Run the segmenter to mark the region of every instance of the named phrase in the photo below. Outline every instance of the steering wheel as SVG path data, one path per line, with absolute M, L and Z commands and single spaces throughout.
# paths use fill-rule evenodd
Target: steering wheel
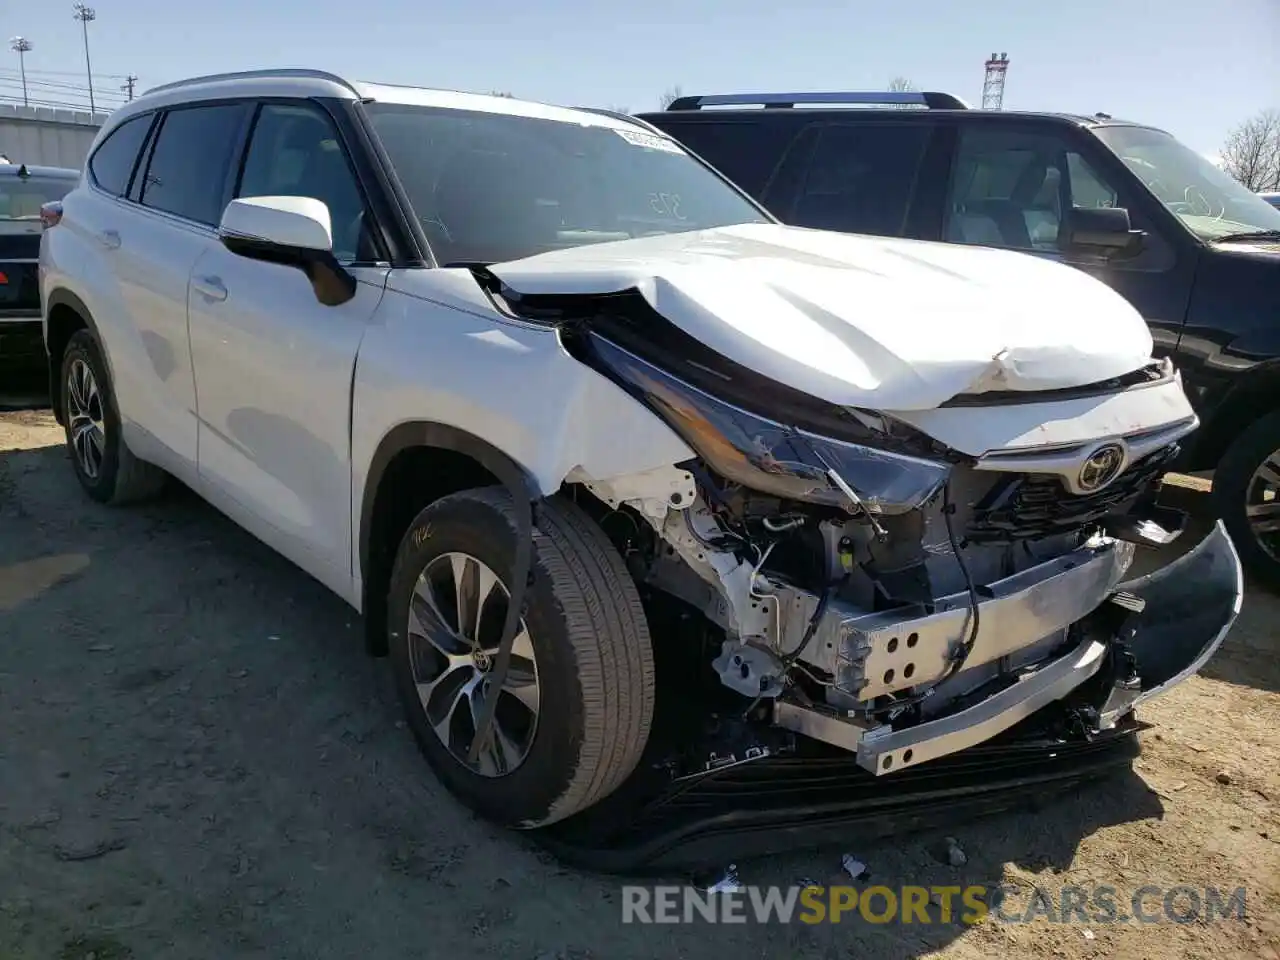
M 1184 201 L 1194 215 L 1219 219 L 1225 215 L 1225 204 L 1215 213 L 1211 202 L 1203 193 L 1192 186 L 1188 185 L 1184 192 Z

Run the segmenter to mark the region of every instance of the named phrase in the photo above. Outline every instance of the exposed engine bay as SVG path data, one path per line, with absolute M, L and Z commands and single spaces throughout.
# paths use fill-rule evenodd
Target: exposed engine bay
M 514 320 L 553 326 L 566 353 L 627 393 L 674 431 L 694 457 L 634 474 L 603 477 L 573 468 L 564 481 L 621 553 L 640 592 L 653 641 L 659 698 L 645 764 L 609 799 L 544 833 L 544 841 L 595 869 L 629 869 L 735 842 L 766 853 L 805 832 L 828 838 L 829 824 L 879 830 L 892 809 L 917 825 L 928 815 L 989 807 L 1014 794 L 1086 778 L 1134 754 L 1135 708 L 1197 672 L 1220 645 L 1239 611 L 1243 585 L 1238 558 L 1221 524 L 1190 551 L 1166 550 L 1186 529 L 1187 516 L 1158 502 L 1159 482 L 1197 422 L 1173 367 L 1130 345 L 1108 352 L 1098 336 L 1076 354 L 1050 329 L 1023 330 L 1024 345 L 951 364 L 950 342 L 933 348 L 867 328 L 849 302 L 814 305 L 775 277 L 758 291 L 794 304 L 807 347 L 756 349 L 750 296 L 712 304 L 680 258 L 666 271 L 597 249 L 586 268 L 535 258 L 476 274 L 495 306 Z M 875 366 L 823 381 L 816 344 L 833 331 L 850 370 L 865 355 L 882 362 L 897 409 L 849 400 L 877 396 Z M 1157 571 L 1134 578 L 1130 568 L 1142 548 L 1157 549 Z M 732 256 L 732 243 L 704 252 L 693 242 L 679 257 Z M 627 287 L 642 266 L 658 279 Z
M 1180 534 L 1186 517 L 1155 505 L 1157 483 L 1197 421 L 1188 413 L 1084 444 L 1021 448 L 985 457 L 965 454 L 888 415 L 831 406 L 758 379 L 669 329 L 658 346 L 651 333 L 642 340 L 625 323 L 564 333 L 567 348 L 644 400 L 702 456 L 646 475 L 610 479 L 576 478 L 609 507 L 635 517 L 621 545 L 635 578 L 699 611 L 721 639 L 707 651 L 720 685 L 742 697 L 742 716 L 847 750 L 873 775 L 891 774 L 982 743 L 1099 675 L 1115 678 L 1103 709 L 1084 723 L 1103 730 L 1131 711 L 1144 693 L 1139 669 L 1126 645 L 1144 609 L 1142 599 L 1119 592 L 1138 545 L 1164 546 Z M 1094 395 L 1177 382 L 1172 368 L 1155 362 L 1122 382 L 1096 385 Z M 678 378 L 653 356 L 675 339 L 685 362 Z M 805 425 L 785 424 L 788 413 Z

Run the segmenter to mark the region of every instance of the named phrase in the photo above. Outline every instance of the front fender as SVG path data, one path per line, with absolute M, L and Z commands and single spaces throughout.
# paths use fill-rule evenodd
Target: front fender
M 559 489 L 570 474 L 603 481 L 638 474 L 693 458 L 694 452 L 661 420 L 618 386 L 567 354 L 554 328 L 500 316 L 481 296 L 471 274 L 452 270 L 392 271 L 388 291 L 359 349 L 352 394 L 352 529 L 362 530 L 366 491 L 377 485 L 378 463 L 386 463 L 386 438 L 422 435 L 423 445 L 443 445 L 469 455 L 504 480 L 517 474 L 531 497 L 550 495 Z M 428 433 L 445 443 L 425 443 Z M 360 556 L 352 557 L 358 571 Z

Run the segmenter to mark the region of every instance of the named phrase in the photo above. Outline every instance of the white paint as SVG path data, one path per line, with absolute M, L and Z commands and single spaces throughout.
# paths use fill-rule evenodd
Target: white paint
M 1139 313 L 1106 285 L 1073 268 L 1031 256 L 999 250 L 839 234 L 773 224 L 746 225 L 606 243 L 547 253 L 491 268 L 508 286 L 521 293 L 609 293 L 634 288 L 663 316 L 715 350 L 761 374 L 837 404 L 875 409 L 929 410 L 960 393 L 993 390 L 1033 391 L 1076 386 L 1128 373 L 1150 361 L 1152 339 Z
M 268 196 L 233 199 L 224 212 L 219 229 L 220 235 L 258 239 L 296 250 L 332 251 L 332 238 L 330 214 L 327 205 L 315 198 L 287 196 Z

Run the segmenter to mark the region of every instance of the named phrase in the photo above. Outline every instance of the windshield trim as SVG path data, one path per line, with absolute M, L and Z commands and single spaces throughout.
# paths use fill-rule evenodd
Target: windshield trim
M 402 109 L 409 108 L 427 113 L 481 114 L 493 115 L 489 112 L 468 110 L 448 106 L 407 104 L 393 101 L 361 100 L 351 104 L 370 152 L 376 157 L 387 186 L 395 201 L 399 216 L 422 257 L 420 261 L 406 262 L 403 267 L 413 269 L 442 269 L 446 268 L 413 213 L 413 204 L 397 171 L 392 157 L 377 131 L 374 117 L 379 108 Z M 628 115 L 615 115 L 609 111 L 608 119 L 625 120 L 639 131 L 669 140 L 740 199 L 765 222 L 775 224 L 782 222 L 751 195 L 684 143 L 641 118 Z M 549 123 L 562 123 L 566 121 L 537 118 Z

